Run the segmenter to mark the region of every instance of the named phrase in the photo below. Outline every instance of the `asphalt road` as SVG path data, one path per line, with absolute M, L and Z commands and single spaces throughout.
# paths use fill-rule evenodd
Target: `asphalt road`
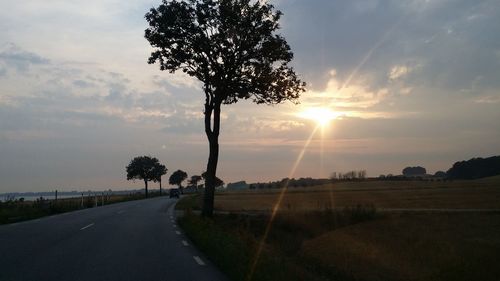
M 26 280 L 28 281 L 91 280 L 178 281 L 188 281 L 205 280 L 209 281 L 228 280 L 203 255 L 194 248 L 175 223 L 173 208 L 175 200 L 161 197 L 158 198 L 127 202 L 77 211 L 30 221 L 0 226 L 0 281 Z

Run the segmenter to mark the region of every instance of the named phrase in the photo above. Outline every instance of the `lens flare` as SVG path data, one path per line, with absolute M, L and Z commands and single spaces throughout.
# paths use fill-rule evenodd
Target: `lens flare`
M 293 165 L 289 175 L 288 180 L 285 185 L 281 190 L 277 200 L 275 204 L 272 209 L 271 216 L 266 227 L 264 234 L 261 240 L 260 240 L 258 248 L 253 260 L 251 269 L 248 275 L 246 280 L 250 281 L 252 278 L 264 245 L 270 231 L 272 227 L 273 222 L 278 211 L 280 207 L 284 196 L 288 188 L 289 180 L 295 173 L 304 155 L 307 148 L 311 142 L 313 137 L 317 131 L 321 126 L 319 123 L 314 129 L 309 137 L 305 143 L 302 149 Z

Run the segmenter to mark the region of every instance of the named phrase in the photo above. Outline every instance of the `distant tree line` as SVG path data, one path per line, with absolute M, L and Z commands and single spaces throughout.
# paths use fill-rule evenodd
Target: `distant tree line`
M 293 178 L 292 179 L 286 178 L 281 179 L 283 180 L 276 181 L 272 181 L 265 183 L 257 182 L 259 183 L 253 183 L 249 185 L 249 189 L 270 189 L 274 188 L 295 187 L 306 187 L 320 185 L 329 183 L 332 181 L 329 179 L 314 179 L 309 177 L 307 178 L 301 178 L 297 179 Z
M 475 179 L 493 176 L 500 175 L 500 156 L 492 156 L 494 157 L 482 158 L 473 158 L 469 160 L 456 162 L 446 173 L 448 178 L 455 179 Z
M 160 186 L 160 195 L 162 191 L 162 176 L 166 174 L 168 170 L 165 165 L 161 164 L 157 158 L 149 156 L 139 156 L 132 159 L 126 168 L 127 176 L 127 180 L 143 180 L 145 185 L 145 196 L 148 197 L 148 182 L 158 182 Z M 184 189 L 182 183 L 188 178 L 188 174 L 182 170 L 176 170 L 169 178 L 169 184 L 177 186 L 182 194 Z M 203 179 L 206 183 L 208 173 L 204 172 L 200 175 L 192 175 L 188 181 L 188 187 L 192 187 L 197 190 L 205 185 L 197 185 Z M 224 181 L 217 177 L 214 178 L 215 186 L 218 187 L 224 185 Z
M 333 180 L 348 180 L 361 179 L 365 179 L 367 174 L 366 171 L 367 170 L 361 170 L 357 171 L 354 170 L 343 173 L 341 172 L 332 172 L 331 176 L 329 177 Z

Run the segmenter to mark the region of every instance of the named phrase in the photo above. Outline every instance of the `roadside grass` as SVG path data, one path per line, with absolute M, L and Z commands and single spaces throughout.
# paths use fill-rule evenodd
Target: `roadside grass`
M 373 207 L 359 206 L 338 211 L 327 209 L 315 212 L 283 213 L 278 214 L 268 235 L 252 276 L 252 279 L 248 279 L 259 243 L 263 237 L 270 216 L 262 215 L 234 214 L 218 214 L 211 218 L 203 218 L 188 209 L 184 209 L 186 214 L 178 219 L 178 223 L 195 245 L 209 257 L 224 272 L 233 280 L 328 280 L 330 279 L 313 264 L 307 263 L 300 253 L 303 242 L 329 231 L 343 226 L 376 219 L 380 216 Z M 183 207 L 188 204 L 181 201 L 191 201 L 186 197 L 179 201 Z
M 175 209 L 180 210 L 201 210 L 203 194 L 201 193 L 198 193 L 194 194 L 184 195 L 182 199 L 178 201 L 175 207 Z
M 43 217 L 87 208 L 91 208 L 96 206 L 96 196 L 84 196 L 83 203 L 81 198 L 67 198 L 55 200 L 45 200 L 27 201 L 15 200 L 4 202 L 0 202 L 0 224 L 5 224 L 29 220 Z M 104 205 L 134 200 L 145 199 L 143 194 L 139 193 L 136 194 L 104 196 Z M 159 192 L 150 192 L 149 198 L 160 196 Z M 103 204 L 101 196 L 97 196 L 97 205 L 100 206 Z

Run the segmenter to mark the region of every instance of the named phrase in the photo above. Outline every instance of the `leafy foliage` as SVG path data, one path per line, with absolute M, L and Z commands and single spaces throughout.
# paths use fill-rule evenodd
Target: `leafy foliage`
M 200 182 L 203 178 L 199 175 L 193 175 L 188 182 L 189 185 L 197 187 L 198 186 L 198 182 Z
M 147 181 L 156 181 L 158 178 L 158 173 L 160 164 L 158 159 L 154 157 L 148 156 L 140 156 L 132 159 L 128 166 L 126 168 L 127 176 L 127 180 L 132 180 L 139 179 L 144 181 L 145 185 L 145 189 L 146 197 L 148 196 L 148 188 Z
M 402 174 L 405 176 L 415 176 L 424 175 L 426 174 L 426 170 L 425 168 L 420 166 L 415 166 L 417 167 L 407 167 L 402 170 Z
M 216 188 L 217 187 L 224 185 L 224 181 L 218 177 L 215 177 L 214 183 Z M 207 172 L 203 172 L 202 174 L 202 178 L 206 181 L 207 177 Z
M 287 100 L 296 100 L 304 89 L 305 84 L 298 79 L 292 68 L 287 65 L 293 57 L 290 47 L 282 36 L 274 33 L 280 28 L 278 22 L 282 14 L 280 11 L 274 11 L 274 6 L 261 1 L 239 0 L 205 0 L 165 1 L 157 8 L 152 8 L 145 16 L 150 26 L 145 32 L 145 37 L 155 49 L 147 62 L 160 64 L 160 69 L 174 72 L 179 69 L 203 82 L 206 95 L 210 103 L 221 103 L 230 104 L 242 99 L 252 98 L 255 103 L 275 104 Z
M 169 184 L 176 185 L 178 185 L 180 188 L 182 184 L 182 183 L 187 177 L 187 173 L 181 170 L 177 170 L 170 176 L 169 180 Z
M 500 156 L 495 156 L 487 158 L 473 158 L 469 160 L 465 161 L 456 162 L 447 172 L 447 177 L 454 179 L 475 179 L 492 176 L 500 175 Z
M 126 167 L 127 175 L 127 180 L 134 180 L 136 179 L 148 181 L 152 181 L 156 179 L 157 174 L 156 167 L 160 164 L 157 158 L 149 156 L 140 156 L 132 159 L 128 166 Z
M 168 170 L 165 165 L 158 163 L 158 164 L 154 166 L 154 171 L 153 169 L 154 177 L 154 182 L 161 182 L 161 177 L 166 174 Z
M 213 213 L 214 190 L 217 185 L 216 174 L 219 151 L 218 137 L 220 130 L 220 118 L 221 104 L 232 104 L 241 99 L 249 99 L 259 104 L 277 104 L 287 100 L 296 101 L 305 89 L 305 83 L 300 80 L 288 64 L 293 58 L 293 54 L 284 38 L 275 32 L 280 28 L 278 22 L 282 14 L 280 11 L 275 11 L 273 6 L 265 1 L 249 0 L 164 0 L 159 7 L 151 9 L 145 16 L 149 26 L 145 31 L 145 37 L 154 49 L 148 61 L 151 64 L 158 63 L 161 69 L 173 73 L 180 70 L 202 82 L 205 95 L 205 130 L 210 146 L 205 183 L 205 192 L 203 214 L 210 217 Z

